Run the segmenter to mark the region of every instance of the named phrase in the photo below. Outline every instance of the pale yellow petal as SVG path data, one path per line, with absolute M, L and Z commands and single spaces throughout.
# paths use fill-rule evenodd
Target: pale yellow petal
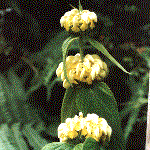
M 99 74 L 100 76 L 100 77 L 104 78 L 106 75 L 106 71 L 102 70 L 101 70 Z
M 68 87 L 69 89 L 70 85 L 66 79 L 65 79 L 63 83 L 63 87 L 67 89 Z

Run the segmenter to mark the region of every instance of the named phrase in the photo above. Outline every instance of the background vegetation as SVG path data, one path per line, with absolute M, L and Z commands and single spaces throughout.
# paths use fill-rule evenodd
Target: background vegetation
M 61 105 L 65 90 L 62 86 L 62 82 L 56 76 L 55 71 L 58 65 L 62 60 L 62 56 L 61 47 L 63 42 L 68 36 L 66 32 L 61 29 L 59 21 L 60 17 L 67 11 L 71 9 L 70 4 L 78 8 L 78 1 L 60 1 L 59 4 L 56 0 L 50 1 L 30 1 L 10 0 L 2 2 L 3 6 L 0 9 L 1 14 L 0 27 L 0 117 L 0 148 L 5 150 L 10 149 L 14 150 L 19 149 L 39 150 L 48 143 L 55 141 L 60 141 L 57 137 L 57 128 L 60 123 L 60 117 Z M 128 150 L 137 149 L 145 149 L 147 104 L 148 100 L 148 71 L 150 66 L 149 53 L 150 49 L 149 40 L 150 31 L 149 12 L 150 4 L 146 1 L 110 1 L 107 0 L 103 1 L 94 0 L 96 1 L 81 1 L 83 8 L 98 13 L 98 22 L 95 29 L 91 32 L 86 34 L 101 42 L 115 59 L 128 71 L 135 73 L 131 77 L 113 64 L 102 54 L 92 47 L 87 42 L 84 48 L 86 54 L 91 54 L 96 53 L 108 64 L 109 70 L 109 74 L 104 81 L 110 88 L 113 92 L 118 105 L 118 109 L 122 120 L 122 127 L 126 141 L 126 146 Z M 78 51 L 77 42 L 71 48 L 69 55 L 75 55 Z

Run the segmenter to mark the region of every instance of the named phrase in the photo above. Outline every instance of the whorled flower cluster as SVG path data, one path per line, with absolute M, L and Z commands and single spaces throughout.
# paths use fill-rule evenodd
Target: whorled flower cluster
M 95 27 L 94 22 L 97 22 L 97 17 L 95 13 L 93 12 L 88 11 L 90 10 L 84 10 L 81 12 L 77 9 L 73 9 L 70 11 L 65 13 L 64 16 L 62 16 L 60 20 L 61 26 L 62 27 L 64 27 L 68 32 L 71 26 L 71 30 L 75 32 L 79 32 L 80 30 L 84 31 L 89 28 L 88 27 L 89 23 L 90 23 L 91 30 L 92 29 Z
M 60 63 L 56 71 L 57 76 L 60 77 L 60 75 L 63 82 L 63 86 L 64 88 L 68 88 L 70 87 L 70 83 L 78 84 L 78 81 L 83 82 L 87 82 L 88 84 L 92 84 L 92 81 L 96 79 L 96 80 L 100 80 L 104 78 L 106 75 L 108 71 L 106 63 L 102 61 L 98 55 L 94 54 L 93 55 L 87 54 L 84 58 L 82 63 L 81 57 L 79 53 L 78 53 L 74 56 L 68 56 L 66 59 L 66 68 L 67 76 L 69 80 L 69 83 L 66 79 L 64 73 L 63 66 L 63 62 Z
M 111 127 L 107 124 L 107 121 L 103 118 L 99 118 L 99 116 L 95 114 L 87 114 L 87 117 L 83 118 L 83 116 L 82 112 L 80 112 L 78 117 L 76 114 L 74 118 L 67 118 L 65 123 L 61 123 L 58 128 L 58 138 L 60 138 L 60 142 L 65 142 L 69 139 L 74 139 L 80 136 L 81 139 L 81 135 L 82 136 L 86 138 L 90 138 L 89 137 L 93 138 L 97 141 L 99 141 L 101 138 L 104 142 L 106 139 L 110 140 L 110 138 L 112 131 Z

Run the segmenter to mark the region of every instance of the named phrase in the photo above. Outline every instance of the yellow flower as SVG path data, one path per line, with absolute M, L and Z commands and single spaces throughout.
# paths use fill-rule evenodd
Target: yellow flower
M 101 60 L 99 56 L 95 54 L 93 55 L 91 55 L 87 54 L 84 58 L 82 64 L 81 58 L 79 53 L 78 53 L 74 56 L 68 56 L 66 59 L 66 66 L 67 76 L 70 82 L 71 83 L 78 84 L 78 81 L 83 82 L 85 82 L 89 84 L 92 84 L 92 81 L 96 79 L 96 80 L 100 80 L 103 79 L 106 75 L 108 71 L 106 63 Z M 58 67 L 56 71 L 57 76 L 61 78 L 63 82 L 63 87 L 65 88 L 69 88 L 70 86 L 70 85 L 66 79 L 64 75 L 63 64 L 63 62 L 61 62 Z
M 72 9 L 72 10 L 65 13 L 64 16 L 61 17 L 60 21 L 61 27 L 64 27 L 68 32 L 71 27 L 71 30 L 75 32 L 79 32 L 80 30 L 85 31 L 87 28 L 88 30 L 88 27 L 89 23 L 92 30 L 95 27 L 94 22 L 97 22 L 97 17 L 95 13 L 93 12 L 88 11 L 90 10 L 84 10 L 81 12 L 77 9 Z
M 82 112 L 80 112 L 78 117 L 76 114 L 74 118 L 67 118 L 65 122 L 65 123 L 60 124 L 58 128 L 58 138 L 60 138 L 60 141 L 63 142 L 67 141 L 69 139 L 74 139 L 80 136 L 84 136 L 86 138 L 92 137 L 93 138 L 97 141 L 99 141 L 101 138 L 105 141 L 108 136 L 109 141 L 112 131 L 111 127 L 107 124 L 107 121 L 103 118 L 99 118 L 99 116 L 95 114 L 87 114 L 87 117 L 83 118 L 83 116 Z

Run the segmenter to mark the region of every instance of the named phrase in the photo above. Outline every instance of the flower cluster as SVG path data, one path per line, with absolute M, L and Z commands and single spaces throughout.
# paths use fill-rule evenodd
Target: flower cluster
M 60 20 L 61 26 L 62 27 L 64 27 L 68 32 L 71 26 L 71 30 L 75 32 L 79 32 L 81 28 L 82 31 L 86 31 L 84 30 L 88 29 L 89 22 L 90 24 L 91 29 L 93 29 L 95 27 L 94 22 L 97 22 L 97 17 L 95 13 L 93 12 L 88 11 L 90 10 L 84 10 L 81 12 L 77 9 L 73 9 L 70 11 L 65 13 L 64 16 L 62 16 Z
M 83 118 L 83 116 L 82 112 L 80 112 L 78 117 L 76 114 L 74 118 L 67 118 L 65 123 L 61 123 L 58 128 L 58 138 L 60 138 L 60 142 L 64 142 L 68 140 L 69 139 L 74 139 L 78 137 L 79 136 L 84 136 L 85 138 L 89 138 L 89 137 L 93 138 L 97 141 L 99 141 L 101 139 L 105 141 L 107 137 L 110 141 L 110 138 L 112 131 L 111 127 L 107 124 L 107 121 L 103 118 L 99 118 L 99 116 L 95 114 L 87 114 L 87 117 Z
M 78 81 L 83 82 L 87 82 L 88 84 L 92 84 L 92 80 L 99 80 L 103 79 L 106 75 L 108 71 L 106 63 L 102 61 L 98 55 L 94 54 L 93 55 L 87 54 L 84 58 L 82 63 L 81 57 L 79 53 L 78 53 L 74 56 L 68 56 L 66 59 L 66 64 L 67 76 L 70 82 L 71 83 L 78 84 L 77 80 Z M 60 77 L 60 75 L 63 82 L 63 87 L 65 88 L 69 88 L 70 86 L 70 85 L 66 79 L 64 75 L 63 64 L 63 62 L 61 62 L 58 67 L 56 71 L 57 76 Z

